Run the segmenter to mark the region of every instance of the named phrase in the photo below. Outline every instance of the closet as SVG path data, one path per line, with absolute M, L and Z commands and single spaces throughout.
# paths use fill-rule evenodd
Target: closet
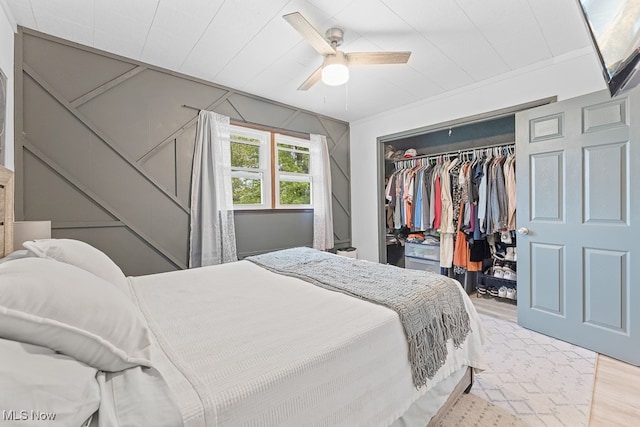
M 384 142 L 384 209 L 387 263 L 402 267 L 433 272 L 453 277 L 460 281 L 468 292 L 513 301 L 517 300 L 517 263 L 515 221 L 516 204 L 515 187 L 515 124 L 514 115 L 510 115 Z

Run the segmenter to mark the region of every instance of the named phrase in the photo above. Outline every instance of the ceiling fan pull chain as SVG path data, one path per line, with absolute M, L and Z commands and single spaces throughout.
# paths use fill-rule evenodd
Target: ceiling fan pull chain
M 345 111 L 348 111 L 348 85 L 349 87 L 348 81 L 345 85 Z

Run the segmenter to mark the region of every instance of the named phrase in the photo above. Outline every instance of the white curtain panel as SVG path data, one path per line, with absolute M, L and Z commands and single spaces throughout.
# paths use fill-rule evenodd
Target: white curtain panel
M 201 110 L 198 118 L 192 174 L 191 197 L 190 244 L 189 267 L 198 267 L 237 261 L 231 177 L 230 132 L 230 118 L 210 111 Z
M 314 212 L 313 231 L 313 248 L 321 250 L 331 249 L 334 245 L 332 207 L 332 202 L 330 161 L 326 136 L 322 135 L 310 134 L 310 172 L 312 176 L 312 203 Z

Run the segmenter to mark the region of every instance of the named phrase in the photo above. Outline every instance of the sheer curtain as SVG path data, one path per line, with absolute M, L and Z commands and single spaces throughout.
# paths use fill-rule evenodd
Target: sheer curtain
M 230 131 L 230 118 L 210 111 L 201 110 L 198 118 L 192 175 L 189 267 L 198 267 L 229 262 L 237 260 L 231 180 Z
M 332 210 L 332 202 L 330 162 L 326 136 L 322 135 L 310 134 L 310 173 L 312 176 L 312 203 L 314 212 L 313 231 L 313 246 L 315 249 L 324 250 L 332 248 L 334 244 Z

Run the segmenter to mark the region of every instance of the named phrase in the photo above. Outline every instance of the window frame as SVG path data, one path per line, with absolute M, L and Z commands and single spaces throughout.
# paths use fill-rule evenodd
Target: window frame
M 283 150 L 309 154 L 309 167 L 311 167 L 311 140 L 305 138 L 282 133 L 268 128 L 260 127 L 251 127 L 241 124 L 230 124 L 230 150 L 232 142 L 237 142 L 260 146 L 259 157 L 260 165 L 259 169 L 236 167 L 231 166 L 231 177 L 246 178 L 253 178 L 255 173 L 263 173 L 261 182 L 263 203 L 259 204 L 233 204 L 234 211 L 254 211 L 258 210 L 279 211 L 303 211 L 313 209 L 313 180 L 311 174 L 278 171 L 278 143 L 307 148 L 309 151 L 300 151 L 293 149 L 282 148 Z M 310 204 L 280 204 L 280 181 L 291 182 L 310 182 Z M 234 135 L 242 136 L 261 140 L 259 144 L 254 144 L 250 142 L 236 141 L 231 137 Z
M 257 210 L 270 209 L 272 205 L 271 162 L 270 148 L 271 142 L 271 137 L 270 132 L 236 125 L 230 125 L 230 136 L 229 143 L 231 152 L 231 143 L 238 143 L 255 146 L 259 146 L 259 167 L 255 168 L 235 167 L 231 165 L 231 178 L 247 178 L 251 179 L 258 174 L 262 174 L 261 185 L 261 192 L 262 204 L 233 204 L 234 211 L 239 210 Z M 233 135 L 249 138 L 257 139 L 261 142 L 256 143 L 245 141 L 237 141 L 233 139 Z
M 303 173 L 280 171 L 278 167 L 278 156 L 280 150 L 301 153 L 309 155 L 309 168 L 311 168 L 311 145 L 310 140 L 308 140 L 278 133 L 274 133 L 272 146 L 274 162 L 273 168 L 274 172 L 274 179 L 273 190 L 275 195 L 274 200 L 274 209 L 309 209 L 313 207 L 313 180 L 310 172 L 305 174 Z M 291 182 L 309 182 L 310 188 L 310 203 L 306 204 L 282 204 L 280 201 L 280 181 Z M 307 148 L 308 151 L 305 151 L 278 147 L 278 144 L 283 144 Z

